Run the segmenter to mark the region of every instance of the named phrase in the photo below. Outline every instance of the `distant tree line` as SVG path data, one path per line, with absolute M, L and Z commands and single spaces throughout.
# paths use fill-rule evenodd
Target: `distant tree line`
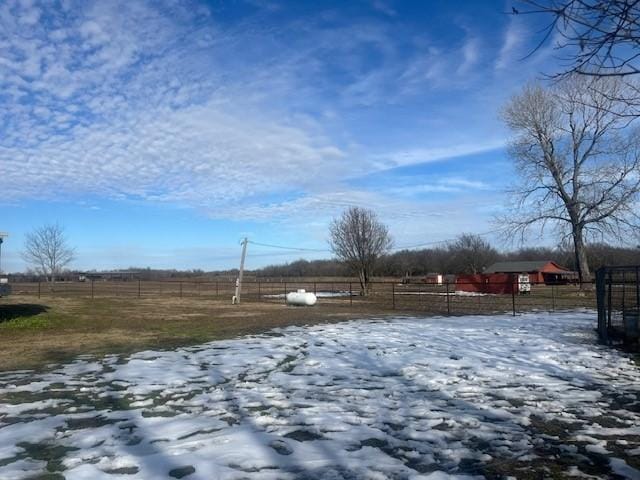
M 500 252 L 480 237 L 464 234 L 452 243 L 442 246 L 417 250 L 402 250 L 380 257 L 375 274 L 379 276 L 399 277 L 410 276 L 422 276 L 430 273 L 461 274 L 479 273 L 495 262 L 508 261 L 550 260 L 570 269 L 576 270 L 575 255 L 572 247 L 558 248 L 545 247 L 535 248 L 522 248 L 514 251 Z M 350 275 L 350 271 L 345 264 L 335 259 L 309 261 L 301 259 L 290 263 L 269 266 L 253 271 L 256 276 L 269 278 L 288 277 L 337 277 Z M 592 244 L 587 247 L 588 259 L 594 270 L 604 265 L 640 265 L 640 248 L 616 247 L 604 244 Z
M 453 274 L 468 274 L 481 272 L 491 264 L 500 261 L 550 260 L 570 269 L 576 270 L 574 250 L 571 245 L 561 248 L 544 247 L 534 248 L 522 248 L 512 251 L 499 251 L 480 236 L 469 234 L 462 234 L 454 241 L 440 246 L 416 250 L 402 250 L 380 256 L 373 274 L 377 276 L 400 278 L 407 276 L 419 277 L 430 273 Z M 246 271 L 246 280 L 315 277 L 345 277 L 353 275 L 353 271 L 346 263 L 335 259 L 309 260 L 301 259 L 288 263 L 267 266 L 262 268 Z M 150 281 L 175 280 L 214 281 L 234 281 L 238 273 L 238 269 L 207 271 L 200 269 L 182 270 L 129 267 L 125 269 L 109 270 L 113 272 L 132 273 L 135 279 Z M 594 270 L 604 265 L 640 265 L 640 247 L 617 247 L 601 243 L 587 245 L 588 262 Z M 45 279 L 36 271 L 31 269 L 24 273 L 10 275 L 10 281 L 36 281 Z M 66 270 L 58 274 L 58 281 L 77 281 L 81 275 L 89 272 L 74 270 Z

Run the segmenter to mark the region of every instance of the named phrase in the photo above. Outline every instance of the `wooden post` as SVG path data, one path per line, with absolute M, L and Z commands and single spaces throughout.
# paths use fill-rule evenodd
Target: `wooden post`
M 349 293 L 350 305 L 351 307 L 353 303 L 352 286 L 352 282 L 349 282 Z
M 256 282 L 258 283 L 258 301 L 260 300 L 261 296 L 261 283 L 260 281 Z
M 139 299 L 141 296 L 141 281 L 142 280 L 138 279 L 138 289 L 137 294 Z
M 553 283 L 551 286 L 552 308 L 552 311 L 555 311 L 555 286 Z
M 216 280 L 215 284 L 216 298 L 219 294 L 219 282 L 217 281 Z
M 94 299 L 94 279 L 91 279 L 91 298 Z
M 287 287 L 287 283 L 285 281 L 284 283 L 284 303 L 286 304 Z
M 243 247 L 242 250 L 239 272 L 237 280 L 235 295 L 235 303 L 239 305 L 241 300 L 242 282 L 243 278 L 244 266 L 248 241 L 249 240 L 245 237 L 241 243 Z
M 317 285 L 315 281 L 314 280 L 313 287 L 314 291 L 314 295 L 317 295 Z
M 181 299 L 183 296 L 183 283 L 181 280 L 179 283 L 179 295 Z

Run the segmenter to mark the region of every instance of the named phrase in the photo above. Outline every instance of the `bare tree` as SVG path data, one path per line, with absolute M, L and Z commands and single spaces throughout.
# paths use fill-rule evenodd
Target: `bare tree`
M 628 76 L 640 73 L 640 2 L 633 0 L 523 0 L 517 8 L 513 7 L 513 14 L 543 14 L 550 18 L 540 45 L 552 38 L 559 39 L 556 49 L 564 51 L 567 68 L 562 74 L 575 73 L 596 76 Z
M 513 197 L 511 212 L 500 220 L 523 240 L 526 231 L 533 225 L 540 225 L 542 232 L 547 227 L 553 227 L 562 237 L 572 241 L 577 269 L 581 281 L 590 280 L 590 274 L 585 245 L 587 239 L 622 239 L 626 233 L 636 234 L 639 222 L 636 203 L 640 189 L 639 135 L 637 130 L 629 126 L 624 114 L 625 105 L 615 101 L 623 87 L 619 78 L 609 78 L 572 76 L 547 89 L 537 85 L 528 85 L 522 93 L 512 98 L 503 111 L 503 119 L 515 135 L 509 150 L 521 180 L 510 190 Z
M 62 227 L 57 224 L 50 224 L 38 228 L 26 235 L 24 251 L 22 252 L 22 256 L 25 261 L 33 266 L 38 273 L 44 276 L 54 284 L 57 274 L 74 259 L 74 249 L 69 246 Z
M 463 233 L 447 247 L 450 257 L 449 271 L 457 273 L 465 273 L 474 274 L 481 273 L 485 267 L 499 260 L 499 253 L 486 241 L 480 236 L 468 233 Z
M 361 295 L 367 295 L 370 282 L 376 262 L 380 257 L 391 248 L 392 240 L 386 226 L 380 222 L 373 211 L 358 207 L 351 207 L 342 214 L 340 218 L 334 220 L 330 226 L 330 238 L 329 243 L 334 254 L 358 274 L 361 288 Z

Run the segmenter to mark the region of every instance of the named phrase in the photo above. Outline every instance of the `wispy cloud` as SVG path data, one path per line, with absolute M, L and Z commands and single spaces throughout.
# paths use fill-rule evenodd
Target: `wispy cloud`
M 475 144 L 452 144 L 439 147 L 429 148 L 420 148 L 394 151 L 374 156 L 375 163 L 379 169 L 395 168 L 405 166 L 420 164 L 437 162 L 449 159 L 466 156 L 499 149 L 505 147 L 505 139 L 498 138 L 493 140 L 489 140 Z
M 480 57 L 480 39 L 473 37 L 466 40 L 461 50 L 462 61 L 457 70 L 458 75 L 464 75 L 477 65 Z
M 466 29 L 462 35 L 443 38 L 432 28 L 403 27 L 399 8 L 375 0 L 368 15 L 346 20 L 341 12 L 322 7 L 318 15 L 288 18 L 278 2 L 257 2 L 252 13 L 225 22 L 215 8 L 196 1 L 28 2 L 8 1 L 0 5 L 0 102 L 0 185 L 4 204 L 28 199 L 75 200 L 82 196 L 184 206 L 214 218 L 312 224 L 330 218 L 348 205 L 371 206 L 401 230 L 411 230 L 444 217 L 472 218 L 469 205 L 457 205 L 454 198 L 435 207 L 376 184 L 361 189 L 350 186 L 355 178 L 404 166 L 432 163 L 502 148 L 505 141 L 494 113 L 512 82 L 486 82 L 486 72 L 498 76 L 520 44 L 517 27 L 509 24 L 499 50 L 478 31 Z M 484 185 L 461 176 L 407 186 L 403 192 L 464 194 L 468 189 L 482 189 Z
M 512 65 L 517 59 L 518 55 L 522 56 L 519 48 L 524 45 L 527 34 L 526 28 L 519 20 L 512 17 L 505 28 L 502 44 L 496 61 L 494 65 L 495 70 L 502 70 Z

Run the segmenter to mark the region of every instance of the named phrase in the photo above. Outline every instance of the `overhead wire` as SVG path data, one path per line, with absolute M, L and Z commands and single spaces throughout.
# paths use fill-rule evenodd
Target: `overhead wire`
M 317 249 L 271 244 L 253 241 L 253 240 L 246 241 L 250 244 L 263 247 L 285 250 L 293 252 L 333 253 L 331 249 Z M 441 244 L 446 244 L 456 240 L 456 238 L 450 238 L 441 240 L 409 245 L 404 245 L 392 248 L 391 251 L 409 250 L 422 247 L 426 247 Z M 474 234 L 472 235 L 480 236 L 484 236 L 504 231 L 504 228 L 500 228 Z M 259 254 L 253 254 L 252 256 L 261 256 L 278 255 L 274 253 L 272 254 L 259 252 Z
M 308 248 L 296 247 L 285 246 L 279 245 L 269 244 L 248 240 L 248 243 L 259 246 L 273 248 L 288 250 L 293 251 L 314 252 L 327 253 L 332 251 L 328 249 L 312 249 Z
M 392 251 L 405 250 L 409 250 L 415 248 L 425 247 L 430 246 L 449 243 L 454 241 L 458 238 L 451 238 L 437 241 L 434 241 L 417 244 L 401 246 L 395 247 L 390 250 Z M 505 230 L 504 228 L 499 228 L 488 231 L 472 234 L 478 236 L 484 236 L 492 234 L 501 232 Z

